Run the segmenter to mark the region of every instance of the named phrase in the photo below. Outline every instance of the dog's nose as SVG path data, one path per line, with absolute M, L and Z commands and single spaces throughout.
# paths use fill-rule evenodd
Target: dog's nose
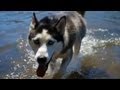
M 47 60 L 47 58 L 45 57 L 41 57 L 43 58 L 39 57 L 38 56 L 37 61 L 40 65 L 41 63 L 44 64 Z

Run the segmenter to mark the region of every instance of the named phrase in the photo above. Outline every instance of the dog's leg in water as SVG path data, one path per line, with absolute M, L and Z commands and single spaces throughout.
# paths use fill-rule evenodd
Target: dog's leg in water
M 81 61 L 79 56 L 73 55 L 70 63 L 67 68 L 66 72 L 64 75 L 63 74 L 61 79 L 85 79 L 84 75 L 81 73 L 81 68 L 80 70 L 81 66 Z
M 59 70 L 53 77 L 54 79 L 58 79 L 59 77 L 59 79 L 63 77 L 61 76 L 65 76 L 63 75 L 67 73 L 66 71 L 67 67 L 69 64 L 71 60 L 73 53 L 72 49 L 69 49 L 66 54 L 67 55 L 64 55 L 62 62 L 62 63 Z

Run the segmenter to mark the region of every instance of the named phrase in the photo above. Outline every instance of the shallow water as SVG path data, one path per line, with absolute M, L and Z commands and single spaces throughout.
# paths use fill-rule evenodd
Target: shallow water
M 80 55 L 81 59 L 81 71 L 84 75 L 86 77 L 91 79 L 92 78 L 112 78 L 110 79 L 116 78 L 120 78 L 120 11 L 88 11 L 85 17 L 87 21 L 87 33 L 85 38 L 83 39 L 81 51 Z M 23 79 L 36 79 L 40 78 L 35 75 L 35 68 L 36 63 L 33 58 L 34 54 L 31 49 L 27 41 L 28 30 L 30 21 L 31 21 L 32 11 L 31 12 L 23 11 L 1 11 L 0 14 L 0 37 L 1 35 L 0 42 L 0 78 Z M 49 12 L 47 12 L 41 11 L 43 12 L 36 11 L 37 16 L 40 18 L 44 17 L 44 16 L 49 14 Z

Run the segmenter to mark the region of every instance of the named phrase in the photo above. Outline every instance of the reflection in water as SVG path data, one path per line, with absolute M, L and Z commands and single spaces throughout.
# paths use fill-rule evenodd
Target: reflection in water
M 81 48 L 81 52 L 78 61 L 72 61 L 70 65 L 72 67 L 68 68 L 68 71 L 74 69 L 78 71 L 81 71 L 82 75 L 84 75 L 84 78 L 92 78 L 96 79 L 99 78 L 103 79 L 108 78 L 120 78 L 120 28 L 120 16 L 120 12 L 118 11 L 98 11 L 94 12 L 90 11 L 92 12 L 87 12 L 85 17 L 88 23 L 88 28 L 86 37 L 83 40 Z M 0 20 L 1 18 L 0 25 L 1 30 L 0 33 L 1 37 L 0 46 L 0 78 L 4 78 L 31 79 L 40 79 L 40 78 L 36 76 L 36 70 L 37 64 L 35 60 L 34 62 L 34 54 L 29 45 L 27 41 L 28 29 L 28 28 L 32 13 L 30 12 L 1 12 L 0 15 Z M 74 72 L 67 78 L 83 78 L 83 76 L 78 75 L 78 73 Z M 46 12 L 37 12 L 38 17 L 42 17 L 48 13 Z M 45 78 L 51 78 L 51 74 L 47 74 Z M 77 64 L 72 64 L 72 62 L 76 63 Z M 2 21 L 3 22 L 5 23 L 3 25 Z M 81 65 L 81 67 L 78 66 Z

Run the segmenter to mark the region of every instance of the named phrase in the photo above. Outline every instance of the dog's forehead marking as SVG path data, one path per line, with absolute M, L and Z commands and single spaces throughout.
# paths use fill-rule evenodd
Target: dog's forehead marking
M 40 39 L 42 41 L 46 41 L 50 39 L 54 40 L 50 34 L 49 35 L 48 30 L 44 29 L 43 28 L 42 32 L 37 34 L 33 39 L 33 40 Z

